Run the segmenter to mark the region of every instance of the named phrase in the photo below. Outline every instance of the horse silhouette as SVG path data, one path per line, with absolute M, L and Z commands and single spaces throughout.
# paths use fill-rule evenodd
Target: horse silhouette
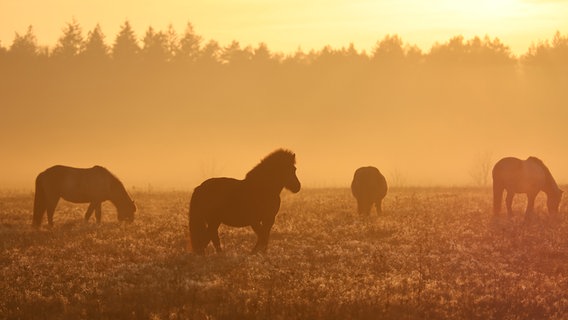
M 357 201 L 357 210 L 360 215 L 369 215 L 373 204 L 375 205 L 377 213 L 379 215 L 382 211 L 382 201 L 387 193 L 387 183 L 385 178 L 376 167 L 370 166 L 358 168 L 355 172 L 351 186 L 352 193 Z
M 244 180 L 223 177 L 208 179 L 195 188 L 190 201 L 189 216 L 189 228 L 191 244 L 193 251 L 198 254 L 202 254 L 211 240 L 217 252 L 221 252 L 221 248 L 218 229 L 221 224 L 237 227 L 251 226 L 257 237 L 257 242 L 253 249 L 253 253 L 266 251 L 269 235 L 280 207 L 280 193 L 284 187 L 294 193 L 300 192 L 301 185 L 296 175 L 295 154 L 287 150 L 279 149 L 266 157 L 255 167 L 247 173 Z
M 120 180 L 105 168 L 98 166 L 90 168 L 77 168 L 58 165 L 46 169 L 36 177 L 33 216 L 33 226 L 40 227 L 44 214 L 47 210 L 48 225 L 53 227 L 53 214 L 60 198 L 73 203 L 90 203 L 85 215 L 85 220 L 88 221 L 94 210 L 97 223 L 101 222 L 101 203 L 109 199 L 116 207 L 119 221 L 133 221 L 136 208 Z
M 497 214 L 501 211 L 501 206 L 503 191 L 507 190 L 506 205 L 508 213 L 512 215 L 512 204 L 513 198 L 516 193 L 523 193 L 527 194 L 528 200 L 526 211 L 527 215 L 533 212 L 535 199 L 537 195 L 540 191 L 544 191 L 547 195 L 547 205 L 549 213 L 557 213 L 562 195 L 563 191 L 559 189 L 558 185 L 548 169 L 541 160 L 535 157 L 530 157 L 525 160 L 521 160 L 513 157 L 507 157 L 498 161 L 495 165 L 492 172 L 493 182 L 493 195 L 494 213 Z

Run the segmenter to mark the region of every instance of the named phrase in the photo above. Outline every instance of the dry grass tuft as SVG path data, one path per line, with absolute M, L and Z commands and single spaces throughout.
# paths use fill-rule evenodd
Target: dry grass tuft
M 102 225 L 81 222 L 86 207 L 61 202 L 55 217 L 55 226 L 52 230 L 31 228 L 32 195 L 5 195 L 0 196 L 0 312 L 1 318 L 104 318 L 196 319 L 257 318 L 282 319 L 331 318 L 354 319 L 484 319 L 493 318 L 522 319 L 537 318 L 560 319 L 568 317 L 568 229 L 565 204 L 561 206 L 561 215 L 552 217 L 545 213 L 543 198 L 539 198 L 536 215 L 527 221 L 521 213 L 523 204 L 519 200 L 514 217 L 491 214 L 491 192 L 487 189 L 418 189 L 393 189 L 384 201 L 384 215 L 361 218 L 355 214 L 355 202 L 348 189 L 305 190 L 296 195 L 285 193 L 266 255 L 248 255 L 256 239 L 251 230 L 222 227 L 220 231 L 225 253 L 215 255 L 211 246 L 205 258 L 188 253 L 187 232 L 187 214 L 189 194 L 180 192 L 134 194 L 140 212 L 134 224 L 118 224 L 112 206 L 104 206 Z

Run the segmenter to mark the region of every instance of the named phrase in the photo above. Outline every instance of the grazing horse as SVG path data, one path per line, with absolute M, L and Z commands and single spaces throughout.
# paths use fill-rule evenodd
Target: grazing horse
M 53 215 L 58 202 L 60 198 L 73 203 L 90 203 L 85 215 L 85 220 L 88 221 L 94 210 L 96 218 L 98 224 L 101 220 L 101 202 L 109 200 L 117 207 L 118 221 L 133 221 L 136 208 L 121 182 L 113 174 L 103 167 L 97 166 L 86 169 L 57 165 L 47 169 L 39 174 L 36 179 L 35 196 L 33 214 L 33 225 L 38 228 L 42 223 L 44 211 L 47 211 L 48 223 L 50 227 L 53 225 Z
M 370 166 L 358 168 L 355 172 L 351 186 L 352 193 L 357 201 L 357 210 L 360 215 L 369 215 L 373 204 L 375 205 L 377 213 L 379 215 L 382 211 L 382 200 L 386 195 L 388 187 L 385 178 L 376 167 Z
M 301 185 L 296 175 L 295 154 L 287 150 L 280 149 L 267 156 L 247 174 L 244 180 L 223 177 L 219 178 L 210 178 L 194 189 L 189 206 L 189 228 L 191 245 L 194 252 L 202 255 L 211 240 L 217 252 L 221 252 L 221 248 L 218 229 L 221 224 L 237 227 L 251 226 L 257 237 L 257 242 L 252 252 L 265 252 L 268 244 L 269 233 L 273 225 L 280 206 L 280 193 L 284 187 L 294 193 L 300 192 Z
M 512 215 L 512 203 L 515 193 L 523 193 L 527 194 L 528 200 L 526 211 L 527 215 L 533 213 L 535 198 L 540 191 L 544 191 L 547 195 L 547 205 L 549 213 L 557 214 L 563 191 L 559 189 L 554 179 L 549 170 L 540 159 L 533 157 L 523 160 L 512 157 L 506 157 L 497 162 L 494 167 L 492 173 L 493 180 L 494 212 L 496 214 L 500 213 L 503 191 L 507 189 L 506 204 L 508 213 Z

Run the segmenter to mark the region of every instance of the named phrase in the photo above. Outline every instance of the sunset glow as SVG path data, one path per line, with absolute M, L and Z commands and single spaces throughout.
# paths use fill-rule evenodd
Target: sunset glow
M 29 33 L 35 55 L 43 56 L 42 67 L 15 63 L 8 53 L 2 97 L 6 100 L 0 124 L 0 135 L 18 137 L 2 142 L 8 156 L 0 160 L 4 168 L 2 187 L 29 187 L 35 174 L 56 163 L 85 168 L 99 163 L 124 177 L 132 185 L 191 188 L 202 179 L 216 175 L 241 176 L 265 154 L 283 146 L 298 153 L 298 173 L 309 186 L 345 186 L 354 167 L 375 164 L 391 178 L 418 185 L 471 184 L 471 168 L 480 157 L 489 162 L 504 156 L 540 156 L 556 170 L 559 182 L 568 182 L 568 169 L 561 166 L 568 154 L 564 148 L 562 116 L 566 116 L 565 84 L 553 77 L 558 70 L 542 76 L 533 72 L 535 65 L 547 68 L 563 64 L 562 55 L 548 52 L 568 41 L 568 2 L 547 0 L 387 1 L 356 0 L 274 1 L 249 0 L 81 1 L 0 0 L 0 54 L 14 52 L 13 42 Z M 77 28 L 74 48 L 85 49 L 86 40 L 98 24 L 101 39 L 98 46 L 109 64 L 104 67 L 83 61 L 81 67 L 69 62 L 77 52 L 58 57 L 57 48 L 70 27 Z M 131 52 L 120 62 L 114 52 L 118 37 L 127 25 Z M 180 55 L 181 40 L 188 36 L 196 42 Z M 124 70 L 115 66 L 132 60 L 136 67 Z M 37 134 L 57 143 L 37 141 Z
M 0 319 L 568 319 L 568 0 L 0 0 Z
M 357 48 L 368 50 L 387 34 L 399 34 L 405 42 L 417 45 L 426 52 L 434 43 L 447 41 L 450 37 L 461 34 L 467 37 L 488 35 L 499 38 L 517 54 L 524 54 L 533 42 L 550 38 L 555 32 L 568 29 L 568 3 L 564 1 L 512 0 L 453 1 L 449 0 L 439 0 L 428 2 L 412 0 L 388 1 L 357 0 L 311 1 L 288 1 L 284 2 L 248 0 L 181 1 L 177 0 L 133 2 L 129 1 L 115 1 L 111 2 L 58 0 L 49 2 L 33 0 L 3 1 L 0 5 L 0 41 L 3 46 L 9 46 L 16 32 L 24 33 L 28 25 L 32 25 L 40 43 L 50 46 L 56 42 L 65 24 L 74 18 L 80 22 L 85 32 L 99 23 L 109 42 L 113 40 L 121 24 L 126 20 L 130 21 L 139 36 L 150 26 L 164 30 L 170 23 L 180 33 L 188 22 L 192 23 L 198 33 L 208 39 L 214 39 L 223 44 L 236 40 L 246 45 L 255 45 L 260 42 L 266 42 L 275 51 L 292 52 L 297 48 L 318 49 L 326 45 L 340 47 L 354 43 Z

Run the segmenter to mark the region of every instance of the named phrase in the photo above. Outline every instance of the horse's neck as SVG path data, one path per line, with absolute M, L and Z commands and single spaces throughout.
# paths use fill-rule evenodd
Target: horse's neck
M 558 189 L 559 189 L 557 184 L 555 180 L 547 167 L 541 161 L 537 159 L 531 159 L 530 157 L 526 167 L 532 175 L 536 175 L 540 174 L 543 176 L 543 180 L 542 191 L 548 194 L 552 194 L 557 193 Z
M 280 193 L 284 187 L 284 186 L 277 183 L 269 179 L 258 179 L 260 178 L 250 179 L 251 178 L 243 180 L 248 184 L 248 186 L 257 192 L 263 193 L 280 194 Z
M 550 173 L 545 167 L 544 170 L 544 184 L 542 188 L 543 191 L 548 194 L 556 194 L 559 188 L 556 182 Z
M 543 189 L 544 192 L 548 194 L 554 194 L 558 192 L 559 188 L 553 177 L 550 175 L 545 178 L 545 185 Z
M 543 169 L 545 180 L 544 190 L 543 191 L 548 194 L 552 194 L 557 193 L 558 189 L 559 189 L 557 184 L 555 180 L 549 170 L 545 167 L 541 168 Z
M 111 193 L 110 198 L 109 200 L 117 207 L 124 203 L 126 198 L 128 198 L 128 195 L 126 191 L 123 186 L 119 183 L 112 185 L 112 189 Z

